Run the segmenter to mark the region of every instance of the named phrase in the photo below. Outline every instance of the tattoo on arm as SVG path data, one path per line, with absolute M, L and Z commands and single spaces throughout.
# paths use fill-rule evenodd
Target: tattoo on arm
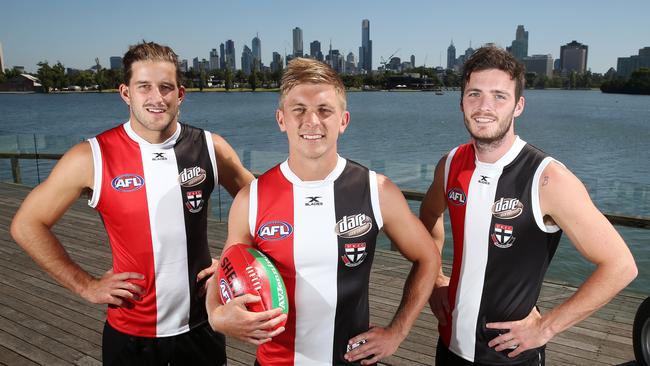
M 545 176 L 543 177 L 542 186 L 544 186 L 548 185 L 549 181 L 549 176 Z

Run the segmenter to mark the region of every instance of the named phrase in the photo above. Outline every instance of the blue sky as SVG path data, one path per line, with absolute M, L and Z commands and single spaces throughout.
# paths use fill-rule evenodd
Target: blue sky
M 0 6 L 0 37 L 6 66 L 20 65 L 35 73 L 38 61 L 61 62 L 67 67 L 86 68 L 94 64 L 95 56 L 106 67 L 110 56 L 122 56 L 129 45 L 144 39 L 170 45 L 183 59 L 208 58 L 210 50 L 230 38 L 235 42 L 238 68 L 240 54 L 245 44 L 251 47 L 251 40 L 258 32 L 262 43 L 262 61 L 268 66 L 273 51 L 291 53 L 292 29 L 297 26 L 303 29 L 304 49 L 309 51 L 309 42 L 319 40 L 326 51 L 331 38 L 333 47 L 346 54 L 351 51 L 356 55 L 361 41 L 361 20 L 369 18 L 373 45 L 373 68 L 379 66 L 380 57 L 387 58 L 394 53 L 404 61 L 415 55 L 416 65 L 438 66 L 446 63 L 446 50 L 452 38 L 459 55 L 471 44 L 475 48 L 487 42 L 494 42 L 505 47 L 514 39 L 517 25 L 522 23 L 529 32 L 529 54 L 551 54 L 557 59 L 561 45 L 576 40 L 589 46 L 588 67 L 594 72 L 605 72 L 610 67 L 616 67 L 617 57 L 636 55 L 639 48 L 650 46 L 650 26 L 646 18 L 650 11 L 650 0 L 632 0 L 604 5 L 589 1 L 553 0 L 529 2 L 504 0 L 495 2 L 413 0 L 409 1 L 357 0 L 298 1 L 292 0 L 207 1 L 197 0 L 188 2 L 163 0 L 155 1 L 118 0 L 104 1 L 80 0 L 7 0 Z

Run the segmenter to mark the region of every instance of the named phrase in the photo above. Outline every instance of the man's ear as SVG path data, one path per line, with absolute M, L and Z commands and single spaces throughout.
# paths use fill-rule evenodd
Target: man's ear
M 284 114 L 282 110 L 281 109 L 277 109 L 276 112 L 276 120 L 279 127 L 282 132 L 286 132 L 286 126 L 284 122 Z
M 521 95 L 515 106 L 513 117 L 518 117 L 523 113 L 525 105 L 525 98 L 522 96 Z
M 125 84 L 120 84 L 119 89 L 119 94 L 126 104 L 130 106 L 130 96 L 129 87 Z

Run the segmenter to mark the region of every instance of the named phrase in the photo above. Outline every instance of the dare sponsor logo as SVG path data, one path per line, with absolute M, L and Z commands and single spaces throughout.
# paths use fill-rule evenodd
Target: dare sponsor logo
M 355 267 L 359 265 L 363 262 L 367 255 L 366 246 L 366 242 L 362 243 L 348 243 L 344 245 L 344 255 L 342 256 L 342 260 L 347 267 Z
M 345 216 L 337 222 L 335 227 L 335 231 L 338 236 L 342 238 L 355 238 L 364 235 L 370 231 L 372 227 L 372 219 L 366 214 L 361 213 L 355 215 Z
M 512 219 L 518 217 L 523 211 L 524 206 L 519 200 L 518 198 L 503 198 L 503 197 L 493 203 L 492 208 L 492 213 L 494 217 L 501 219 Z
M 144 179 L 140 176 L 136 174 L 123 174 L 112 179 L 111 184 L 114 189 L 121 192 L 130 192 L 138 190 L 144 186 Z
M 448 201 L 457 206 L 460 206 L 465 205 L 466 201 L 466 196 L 462 189 L 458 188 L 451 188 L 447 193 L 447 195 Z
M 271 221 L 265 223 L 261 225 L 256 234 L 263 240 L 272 241 L 284 239 L 292 234 L 293 229 L 291 225 L 285 222 L 281 221 Z
M 179 175 L 179 182 L 181 186 L 186 187 L 193 187 L 198 185 L 203 182 L 206 178 L 206 174 L 205 170 L 197 166 L 193 166 L 195 167 L 185 168 Z

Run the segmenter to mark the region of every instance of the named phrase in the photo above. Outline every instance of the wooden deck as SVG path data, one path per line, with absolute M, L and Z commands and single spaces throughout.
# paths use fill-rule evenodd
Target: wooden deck
M 104 307 L 90 304 L 58 285 L 38 268 L 11 239 L 8 228 L 13 215 L 30 189 L 22 186 L 0 183 L 0 365 L 101 365 L 101 333 L 105 317 Z M 631 334 L 634 314 L 642 299 L 640 295 L 623 293 L 594 315 L 553 339 L 547 347 L 547 365 L 634 365 Z M 85 200 L 79 200 L 55 227 L 55 231 L 68 250 L 72 258 L 94 275 L 99 276 L 110 267 L 111 257 L 102 223 L 97 214 L 85 204 Z M 380 250 L 376 253 L 371 280 L 371 323 L 381 325 L 387 324 L 399 303 L 403 283 L 410 266 L 397 252 Z M 437 341 L 436 319 L 426 307 L 405 341 L 394 355 L 383 360 L 384 365 L 432 365 L 435 361 L 435 345 Z M 543 312 L 552 308 L 575 292 L 575 287 L 546 282 L 538 303 Z M 252 365 L 254 358 L 254 347 L 228 339 L 229 365 Z M 225 225 L 212 220 L 209 225 L 209 237 L 213 256 L 217 255 L 225 237 Z

